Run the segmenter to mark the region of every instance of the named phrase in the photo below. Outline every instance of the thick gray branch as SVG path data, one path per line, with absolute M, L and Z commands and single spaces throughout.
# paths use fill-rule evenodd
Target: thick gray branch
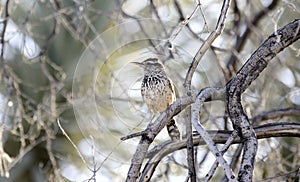
M 298 123 L 283 122 L 279 122 L 277 123 L 271 123 L 256 127 L 254 129 L 256 133 L 258 139 L 261 139 L 273 137 L 296 137 L 300 138 L 300 124 Z M 171 144 L 171 142 L 169 141 L 164 142 L 154 147 L 148 152 L 146 158 L 151 158 L 157 154 L 160 151 L 165 149 L 167 151 L 166 155 L 175 151 L 178 150 L 182 149 L 186 147 L 185 143 L 186 139 L 183 140 L 175 144 Z M 215 143 L 218 144 L 224 144 L 232 134 L 233 131 L 221 130 L 213 131 L 215 130 L 209 130 L 211 131 L 207 131 L 212 138 Z M 194 144 L 195 146 L 200 145 L 204 145 L 205 143 L 204 141 L 199 134 L 193 136 Z M 241 143 L 241 139 L 237 136 L 232 143 L 232 144 Z M 169 147 L 172 145 L 174 147 Z
M 222 155 L 225 153 L 233 142 L 234 140 L 237 136 L 237 132 L 235 129 L 228 138 L 224 145 L 223 146 L 221 151 Z M 219 163 L 218 162 L 216 159 L 215 161 L 207 175 L 205 177 L 204 182 L 208 182 L 213 176 L 213 175 L 217 168 Z
M 146 176 L 149 180 L 154 172 L 156 166 L 158 165 L 162 158 L 178 150 L 185 149 L 187 140 L 185 139 L 176 143 L 167 141 L 156 146 L 148 152 L 146 157 L 150 159 L 149 160 L 146 165 L 141 176 L 144 181 Z M 263 139 L 273 137 L 300 137 L 300 123 L 275 123 L 273 124 L 268 124 L 260 126 L 255 129 L 256 134 L 258 139 Z M 217 144 L 223 144 L 227 142 L 228 138 L 232 138 L 231 136 L 233 131 L 217 130 L 219 131 L 207 131 L 213 140 Z M 193 137 L 194 146 L 205 145 L 206 143 L 203 138 L 199 135 Z M 241 138 L 235 137 L 231 143 L 234 144 L 242 142 Z
M 245 91 L 251 83 L 251 82 L 255 80 L 267 65 L 269 61 L 285 48 L 292 44 L 300 38 L 300 19 L 297 19 L 292 22 L 286 25 L 269 36 L 262 44 L 251 56 L 243 66 L 238 72 L 236 76 L 230 81 L 228 82 L 227 87 L 232 85 L 237 84 L 241 87 L 241 92 Z M 228 90 L 233 93 L 235 89 L 232 86 L 232 90 Z
M 166 124 L 175 114 L 180 112 L 182 110 L 188 105 L 194 103 L 199 93 L 199 91 L 192 91 L 189 96 L 184 96 L 175 101 L 171 106 L 157 118 L 155 122 L 148 125 L 145 131 L 146 132 L 140 132 L 142 133 L 142 137 L 138 145 L 135 153 L 132 158 L 130 167 L 128 172 L 126 181 L 129 182 L 133 182 L 137 180 L 139 176 L 140 171 L 143 161 L 146 156 L 147 151 L 150 145 L 153 141 L 157 134 L 163 129 Z M 216 99 L 224 99 L 225 89 L 216 88 L 212 88 L 215 90 L 213 94 L 212 93 L 211 98 L 207 98 L 208 100 L 213 98 Z M 201 89 L 200 94 L 202 91 Z
M 241 95 L 248 87 L 259 75 L 265 68 L 270 60 L 274 57 L 281 51 L 288 46 L 300 38 L 300 21 L 299 19 L 290 23 L 277 31 L 270 36 L 252 55 L 239 71 L 235 77 L 226 85 L 227 89 L 227 109 L 230 117 L 234 125 L 234 128 L 238 131 L 240 136 L 243 140 L 244 149 L 242 161 L 240 168 L 239 175 L 239 181 L 251 181 L 253 173 L 255 156 L 256 156 L 257 146 L 257 139 L 254 130 L 250 124 L 247 116 L 244 112 L 241 102 Z
M 253 165 L 256 152 L 256 148 L 249 144 L 257 143 L 255 133 L 248 121 L 247 116 L 243 113 L 243 109 L 240 103 L 240 96 L 253 80 L 257 78 L 259 74 L 266 66 L 268 61 L 270 60 L 283 49 L 292 43 L 299 39 L 299 24 L 300 20 L 295 20 L 295 21 L 287 25 L 270 36 L 257 50 L 249 59 L 247 62 L 238 73 L 226 86 L 227 92 L 228 106 L 231 112 L 229 113 L 231 118 L 241 135 L 240 136 L 245 144 L 246 148 L 250 148 L 250 150 L 244 151 L 243 161 L 241 167 L 244 171 L 240 170 L 241 178 L 242 180 L 246 176 L 250 176 L 252 178 Z M 189 105 L 195 101 L 199 93 L 198 91 L 192 91 L 189 96 L 183 96 L 174 103 L 164 112 L 156 120 L 153 124 L 148 125 L 147 129 L 142 133 L 142 137 L 137 147 L 137 149 L 132 159 L 130 169 L 129 169 L 126 181 L 135 181 L 138 179 L 143 161 L 145 159 L 149 146 L 157 135 L 163 128 L 171 117 L 182 110 L 188 105 Z M 213 88 L 217 90 L 211 98 L 207 98 L 208 100 L 217 98 L 221 99 L 224 98 L 225 90 L 224 88 Z M 183 145 L 183 147 L 186 147 L 186 141 L 180 141 Z M 249 158 L 245 159 L 245 154 L 250 153 Z M 175 143 L 172 145 L 176 145 L 179 143 Z M 233 104 L 237 102 L 237 105 Z M 151 177 L 146 175 L 147 177 Z
M 138 178 L 140 173 L 141 166 L 145 157 L 149 147 L 158 133 L 163 129 L 166 124 L 175 114 L 183 109 L 188 105 L 194 102 L 198 94 L 198 92 L 192 92 L 190 96 L 184 96 L 177 100 L 164 112 L 158 117 L 154 123 L 150 123 L 147 127 L 145 131 L 146 132 L 142 132 L 142 137 L 138 145 L 135 153 L 132 158 L 130 167 L 128 172 L 126 181 L 129 182 L 133 182 L 137 181 Z
M 201 108 L 207 98 L 211 98 L 211 96 L 215 91 L 215 89 L 211 88 L 205 88 L 199 95 L 193 107 L 192 112 L 192 123 L 195 128 L 197 131 L 201 136 L 208 146 L 208 147 L 213 154 L 216 158 L 216 159 L 223 169 L 228 179 L 232 181 L 237 181 L 235 176 L 232 170 L 226 161 L 223 157 L 222 153 L 220 152 L 207 131 L 206 131 L 198 120 L 200 115 Z

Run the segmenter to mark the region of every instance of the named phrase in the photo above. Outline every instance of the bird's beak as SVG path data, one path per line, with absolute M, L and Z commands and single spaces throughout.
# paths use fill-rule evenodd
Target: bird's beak
M 129 62 L 131 63 L 141 67 L 143 66 L 143 64 L 139 62 Z

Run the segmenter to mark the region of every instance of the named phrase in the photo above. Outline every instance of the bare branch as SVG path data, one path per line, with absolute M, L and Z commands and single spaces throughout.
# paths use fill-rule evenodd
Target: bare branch
M 8 22 L 8 19 L 10 15 L 9 14 L 9 4 L 10 0 L 7 0 L 5 6 L 5 17 L 3 21 L 3 28 L 1 34 L 1 46 L 2 44 L 1 53 L 1 59 L 4 59 L 3 55 L 4 56 L 5 35 L 6 30 Z M 4 60 L 0 60 L 2 61 L 2 65 Z
M 177 36 L 183 29 L 186 26 L 193 36 L 194 37 L 198 39 L 200 38 L 194 31 L 193 32 L 189 23 L 192 18 L 195 14 L 198 9 L 200 8 L 200 4 L 198 3 L 194 10 L 192 12 L 189 16 L 185 18 L 178 2 L 176 1 L 178 0 L 174 0 L 174 4 L 179 15 L 179 20 L 181 25 L 180 25 L 172 35 L 170 38 L 170 42 L 174 42 L 173 41 Z
M 139 176 L 141 166 L 143 161 L 145 157 L 150 144 L 152 143 L 155 137 L 162 129 L 172 117 L 176 112 L 176 109 L 183 109 L 184 105 L 186 106 L 192 102 L 194 101 L 189 97 L 185 97 L 177 100 L 164 112 L 159 116 L 153 124 L 151 123 L 148 125 L 145 131 L 147 131 L 142 137 L 138 145 L 135 153 L 131 161 L 131 165 L 129 169 L 126 181 L 131 182 L 132 180 L 132 182 L 136 181 Z M 196 97 L 196 94 L 194 94 L 194 97 Z
M 251 120 L 255 123 L 265 120 L 279 118 L 285 116 L 299 116 L 300 114 L 300 108 L 285 108 L 283 109 L 277 109 L 263 112 L 257 115 L 250 119 Z
M 244 151 L 239 173 L 239 180 L 248 181 L 252 179 L 255 157 L 257 149 L 257 139 L 254 130 L 250 124 L 247 116 L 244 112 L 241 102 L 241 95 L 247 88 L 253 80 L 255 80 L 264 69 L 267 65 L 270 60 L 286 47 L 294 42 L 299 39 L 300 35 L 300 21 L 299 19 L 292 22 L 280 29 L 274 33 L 256 50 L 237 74 L 226 86 L 227 88 L 227 109 L 230 117 L 234 125 L 234 128 L 238 131 L 240 136 L 244 141 Z
M 221 151 L 222 155 L 225 153 L 233 142 L 234 140 L 237 136 L 237 132 L 235 129 L 228 138 L 228 139 L 223 146 Z M 204 179 L 205 182 L 209 181 L 212 177 L 215 171 L 218 166 L 218 164 L 219 164 L 217 160 L 216 160 L 212 166 L 209 172 L 205 177 L 205 181 Z
M 188 107 L 185 112 L 186 112 L 186 117 L 184 117 L 185 119 L 186 130 L 187 146 L 187 157 L 188 167 L 189 169 L 188 174 L 191 180 L 191 182 L 196 182 L 197 177 L 197 173 L 195 169 L 195 157 L 193 143 L 193 135 L 191 119 L 191 108 L 189 105 Z
M 213 154 L 216 158 L 217 162 L 218 161 L 225 172 L 227 178 L 233 181 L 237 181 L 235 176 L 233 172 L 230 167 L 226 161 L 223 157 L 221 152 L 220 152 L 210 136 L 209 136 L 208 132 L 204 129 L 200 122 L 198 122 L 199 115 L 202 106 L 204 102 L 207 98 L 211 98 L 211 97 L 215 91 L 214 89 L 208 88 L 204 90 L 199 94 L 197 99 L 192 110 L 192 123 L 195 128 L 204 140 L 208 146 L 208 147 Z
M 162 158 L 173 152 L 178 150 L 185 149 L 187 140 L 185 139 L 176 143 L 167 141 L 156 146 L 148 152 L 147 157 L 149 160 L 146 165 L 142 173 L 142 176 L 147 176 L 148 179 L 150 179 L 154 171 L 156 166 L 158 165 Z M 258 139 L 264 139 L 274 137 L 300 137 L 300 123 L 275 123 L 273 124 L 268 124 L 255 128 L 255 131 Z M 219 130 L 217 131 L 207 131 L 210 136 L 214 142 L 214 143 L 218 144 L 222 144 L 227 143 L 228 138 L 232 137 L 234 131 Z M 194 146 L 205 145 L 206 143 L 203 138 L 199 135 L 193 137 Z M 231 144 L 243 143 L 243 141 L 240 137 L 235 137 Z
M 262 19 L 268 12 L 276 7 L 279 1 L 275 0 L 273 0 L 269 5 L 261 10 L 253 16 L 253 17 L 247 24 L 246 30 L 240 35 L 238 35 L 236 39 L 236 43 L 233 49 L 234 49 L 235 52 L 239 53 L 243 48 L 245 44 L 248 39 L 247 38 L 249 37 L 252 28 L 258 25 L 258 24 Z M 233 52 L 232 54 L 228 61 L 226 66 L 227 68 L 227 70 L 235 70 L 236 68 L 237 57 Z M 228 72 L 230 78 L 231 76 L 232 72 Z M 236 7 L 237 9 L 239 8 L 237 7 Z
M 85 165 L 87 165 L 87 163 L 83 157 L 77 146 L 75 144 L 71 139 L 64 129 L 63 128 L 60 123 L 60 121 L 61 120 L 57 119 L 57 123 L 59 128 L 62 132 L 63 134 L 71 144 L 74 148 Z
M 150 5 L 151 9 L 154 13 L 159 22 L 159 23 L 161 26 L 166 37 L 168 34 L 166 28 L 163 23 L 158 13 L 158 11 L 154 4 L 153 0 L 150 0 Z
M 224 27 L 226 16 L 227 12 L 229 8 L 230 0 L 225 0 L 223 3 L 223 5 L 221 11 L 216 28 L 215 29 L 209 36 L 206 40 L 201 46 L 196 54 L 193 58 L 193 60 L 190 66 L 185 79 L 184 84 L 184 85 L 188 91 L 189 90 L 191 89 L 191 81 L 194 73 L 201 59 L 205 53 L 211 45 L 216 38 L 220 35 Z
M 135 153 L 132 158 L 130 167 L 128 172 L 126 181 L 136 181 L 139 175 L 141 166 L 143 161 L 146 156 L 149 146 L 153 141 L 156 136 L 165 126 L 170 119 L 176 114 L 183 110 L 186 106 L 191 104 L 191 103 L 195 102 L 198 92 L 196 91 L 192 91 L 189 96 L 184 96 L 176 100 L 173 104 L 168 107 L 168 109 L 159 116 L 154 123 L 150 123 L 145 130 L 147 133 L 143 135 L 138 145 Z M 207 100 L 209 100 L 213 98 L 216 99 L 224 98 L 225 89 L 216 88 L 213 88 L 214 92 L 212 93 L 211 98 L 207 98 Z
M 5 123 L 3 118 L 5 118 L 5 114 L 7 113 L 3 113 L 1 120 L 2 120 L 0 126 L 0 168 L 0 176 L 4 176 L 8 178 L 9 176 L 9 167 L 8 167 L 12 162 L 13 161 L 11 157 L 4 151 L 3 142 L 4 129 Z M 3 23 L 3 28 L 1 34 L 1 57 L 1 64 L 3 70 L 4 68 L 4 72 L 8 72 L 6 71 L 7 67 L 4 58 L 5 39 L 5 35 L 9 17 L 9 0 L 7 0 L 5 6 L 5 17 Z
M 132 138 L 141 136 L 147 133 L 148 132 L 144 130 L 144 131 L 134 133 L 130 134 L 127 135 L 120 138 L 120 140 L 124 141 Z
M 295 122 L 289 123 L 291 122 L 281 122 L 277 123 L 273 123 L 267 124 L 260 126 L 254 128 L 255 131 L 258 139 L 262 139 L 274 137 L 300 137 L 300 124 Z M 177 150 L 178 150 L 182 149 L 186 147 L 186 139 L 183 140 L 175 144 L 168 141 L 159 144 L 151 149 L 147 154 L 146 158 L 151 158 L 156 155 L 159 151 L 164 150 L 169 151 L 165 154 L 167 155 Z M 216 144 L 224 144 L 230 136 L 234 130 L 233 131 L 223 130 L 210 130 L 208 131 L 207 131 L 213 140 Z M 200 145 L 204 145 L 206 144 L 202 137 L 198 134 L 193 137 L 194 144 L 195 146 Z M 241 143 L 242 142 L 241 137 L 237 136 L 232 143 L 233 144 Z M 173 146 L 174 144 L 174 148 L 173 148 L 169 146 Z M 162 149 L 165 148 L 167 149 Z

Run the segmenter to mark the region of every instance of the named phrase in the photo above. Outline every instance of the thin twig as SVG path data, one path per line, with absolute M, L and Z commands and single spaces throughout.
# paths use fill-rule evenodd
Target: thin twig
M 223 5 L 221 11 L 216 28 L 215 29 L 208 37 L 204 43 L 203 43 L 194 57 L 192 62 L 187 73 L 184 83 L 185 88 L 188 90 L 192 89 L 191 88 L 191 81 L 193 77 L 194 73 L 202 58 L 204 54 L 208 49 L 216 38 L 220 35 L 224 27 L 225 23 L 226 15 L 229 8 L 230 0 L 225 0 L 223 3 Z
M 264 8 L 254 15 L 252 19 L 247 23 L 246 24 L 247 25 L 246 29 L 242 34 L 237 36 L 236 39 L 236 43 L 233 49 L 234 49 L 226 65 L 227 69 L 228 70 L 236 71 L 236 66 L 237 60 L 239 60 L 236 55 L 237 54 L 243 49 L 246 42 L 247 41 L 253 27 L 257 26 L 260 21 L 266 16 L 269 11 L 274 9 L 277 5 L 280 2 L 276 0 L 273 0 L 268 6 Z M 226 74 L 228 74 L 228 78 L 230 78 L 232 76 L 232 72 L 230 72 Z M 236 12 L 240 12 L 237 10 L 239 10 L 237 6 L 236 7 Z M 245 24 L 241 24 L 239 25 L 244 26 Z M 237 24 L 236 27 L 238 26 Z
M 74 148 L 85 165 L 87 165 L 87 163 L 84 158 L 83 156 L 75 144 L 68 135 L 63 128 L 60 123 L 60 121 L 61 120 L 57 119 L 57 123 L 59 128 L 62 132 L 63 134 L 71 144 Z
M 127 135 L 120 138 L 120 140 L 124 141 L 132 138 L 141 136 L 147 133 L 148 131 L 145 130 L 143 131 L 130 134 Z
M 300 108 L 286 108 L 282 109 L 276 109 L 268 111 L 263 112 L 257 115 L 250 119 L 254 123 L 256 123 L 265 120 L 277 118 L 285 116 L 299 116 L 300 114 Z

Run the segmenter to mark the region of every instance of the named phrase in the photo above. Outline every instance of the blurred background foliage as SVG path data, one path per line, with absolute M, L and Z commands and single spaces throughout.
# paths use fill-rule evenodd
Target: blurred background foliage
M 50 0 L 34 0 L 30 1 L 2 0 L 0 8 L 1 18 L 1 98 L 1 133 L 3 146 L 0 150 L 2 164 L 0 181 L 80 181 L 97 179 L 101 181 L 124 181 L 138 139 L 120 142 L 120 137 L 130 133 L 143 130 L 149 122 L 152 116 L 142 101 L 139 90 L 142 77 L 140 69 L 128 63 L 132 61 L 139 61 L 152 56 L 159 57 L 165 65 L 168 73 L 176 85 L 179 95 L 183 95 L 184 91 L 183 83 L 192 58 L 210 32 L 215 28 L 222 4 L 219 0 L 200 1 L 184 0 L 142 0 L 138 2 L 133 0 Z M 193 90 L 209 86 L 223 86 L 238 70 L 263 41 L 278 28 L 300 17 L 300 3 L 294 0 L 282 1 L 232 1 L 223 33 L 219 36 L 205 55 L 193 78 Z M 300 42 L 298 41 L 278 55 L 246 92 L 243 97 L 244 106 L 250 118 L 264 111 L 292 107 L 299 107 L 300 103 Z M 300 157 L 299 139 L 287 137 L 260 140 L 254 180 L 262 181 L 275 176 L 280 177 L 274 179 L 292 179 L 292 175 L 299 169 Z M 186 176 L 186 154 L 184 150 L 176 152 L 162 161 L 156 171 L 154 180 L 161 181 L 184 180 Z M 205 123 L 206 129 L 217 129 L 232 128 L 230 123 L 224 116 L 224 104 L 220 102 L 206 104 L 201 118 Z M 213 158 L 205 146 L 199 146 L 197 151 L 201 179 L 207 172 Z M 285 117 L 264 121 L 256 125 L 286 121 L 300 122 L 299 117 Z M 63 133 L 62 128 L 68 134 L 84 158 L 84 162 Z M 164 130 L 157 137 L 154 145 L 169 139 Z M 179 114 L 178 119 L 180 127 L 184 135 L 184 114 Z M 238 145 L 233 145 L 226 157 L 231 158 Z M 224 176 L 220 169 L 213 180 L 219 180 Z M 58 117 L 62 127 L 57 126 Z

